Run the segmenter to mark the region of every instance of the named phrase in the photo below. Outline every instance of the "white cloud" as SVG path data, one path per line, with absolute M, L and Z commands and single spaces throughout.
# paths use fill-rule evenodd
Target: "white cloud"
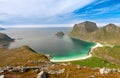
M 5 19 L 3 20 L 15 17 L 22 17 L 26 18 L 31 17 L 42 18 L 46 18 L 54 16 L 62 15 L 73 12 L 75 10 L 81 8 L 94 1 L 96 0 L 0 0 L 0 17 L 3 17 L 0 19 Z M 2 12 L 2 16 L 1 14 Z
M 112 1 L 110 0 L 101 0 L 99 1 L 95 1 L 97 2 L 93 5 L 96 5 L 107 2 Z
M 95 14 L 101 14 L 113 12 L 116 10 L 119 10 L 120 6 L 120 4 L 117 4 L 114 6 L 105 7 L 101 8 L 95 9 L 92 11 L 97 13 Z

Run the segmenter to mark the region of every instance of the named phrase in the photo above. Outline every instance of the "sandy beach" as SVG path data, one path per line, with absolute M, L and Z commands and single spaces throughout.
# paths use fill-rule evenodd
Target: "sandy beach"
M 103 47 L 103 45 L 99 43 L 96 44 L 96 45 L 92 47 L 90 51 L 88 56 L 85 57 L 75 58 L 63 60 L 52 60 L 52 59 L 49 61 L 54 62 L 67 62 L 71 61 L 82 60 L 92 57 L 92 54 L 91 54 L 93 50 L 94 49 L 98 47 Z

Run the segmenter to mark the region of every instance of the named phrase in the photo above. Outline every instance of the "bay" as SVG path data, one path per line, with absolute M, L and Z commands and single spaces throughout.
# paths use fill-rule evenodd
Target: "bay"
M 70 27 L 52 27 L 50 28 L 7 28 L 6 30 L 0 31 L 4 33 L 5 33 L 11 37 L 16 39 L 14 43 L 13 41 L 9 46 L 9 48 L 16 48 L 24 45 L 28 45 L 29 46 L 34 50 L 39 53 L 48 54 L 50 54 L 52 56 L 52 60 L 67 60 L 76 58 L 80 57 L 84 57 L 88 55 L 89 54 L 89 50 L 96 44 L 91 42 L 86 42 L 81 40 L 70 38 L 68 35 L 72 28 Z M 66 34 L 62 37 L 59 37 L 55 35 L 55 34 L 60 31 L 61 31 L 65 33 Z

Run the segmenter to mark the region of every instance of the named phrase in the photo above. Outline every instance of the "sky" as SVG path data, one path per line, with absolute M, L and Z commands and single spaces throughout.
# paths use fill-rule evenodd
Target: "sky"
M 83 21 L 91 21 L 95 22 L 100 25 L 109 23 L 113 23 L 118 24 L 120 25 L 120 0 L 0 0 L 0 24 L 7 25 L 22 25 L 20 24 L 27 25 L 48 25 L 71 25 L 77 23 L 79 23 Z

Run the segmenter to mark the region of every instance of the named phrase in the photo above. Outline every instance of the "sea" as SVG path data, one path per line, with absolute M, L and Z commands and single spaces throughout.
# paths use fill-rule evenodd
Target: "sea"
M 94 45 L 95 47 L 95 43 L 89 42 L 88 42 L 81 40 L 72 38 L 71 39 L 68 35 L 72 29 L 71 27 L 55 27 L 41 28 L 38 27 L 34 28 L 6 28 L 6 30 L 4 30 L 0 31 L 0 32 L 5 33 L 9 36 L 15 39 L 15 41 L 9 44 L 8 47 L 8 48 L 12 49 L 10 48 L 15 48 L 20 47 L 26 45 L 27 45 L 37 52 L 37 53 L 48 54 L 51 56 L 51 60 L 62 60 L 60 61 L 65 60 L 67 60 L 76 58 L 80 58 L 88 56 L 90 50 Z M 65 35 L 62 37 L 60 37 L 56 36 L 56 33 L 61 31 L 64 32 Z

